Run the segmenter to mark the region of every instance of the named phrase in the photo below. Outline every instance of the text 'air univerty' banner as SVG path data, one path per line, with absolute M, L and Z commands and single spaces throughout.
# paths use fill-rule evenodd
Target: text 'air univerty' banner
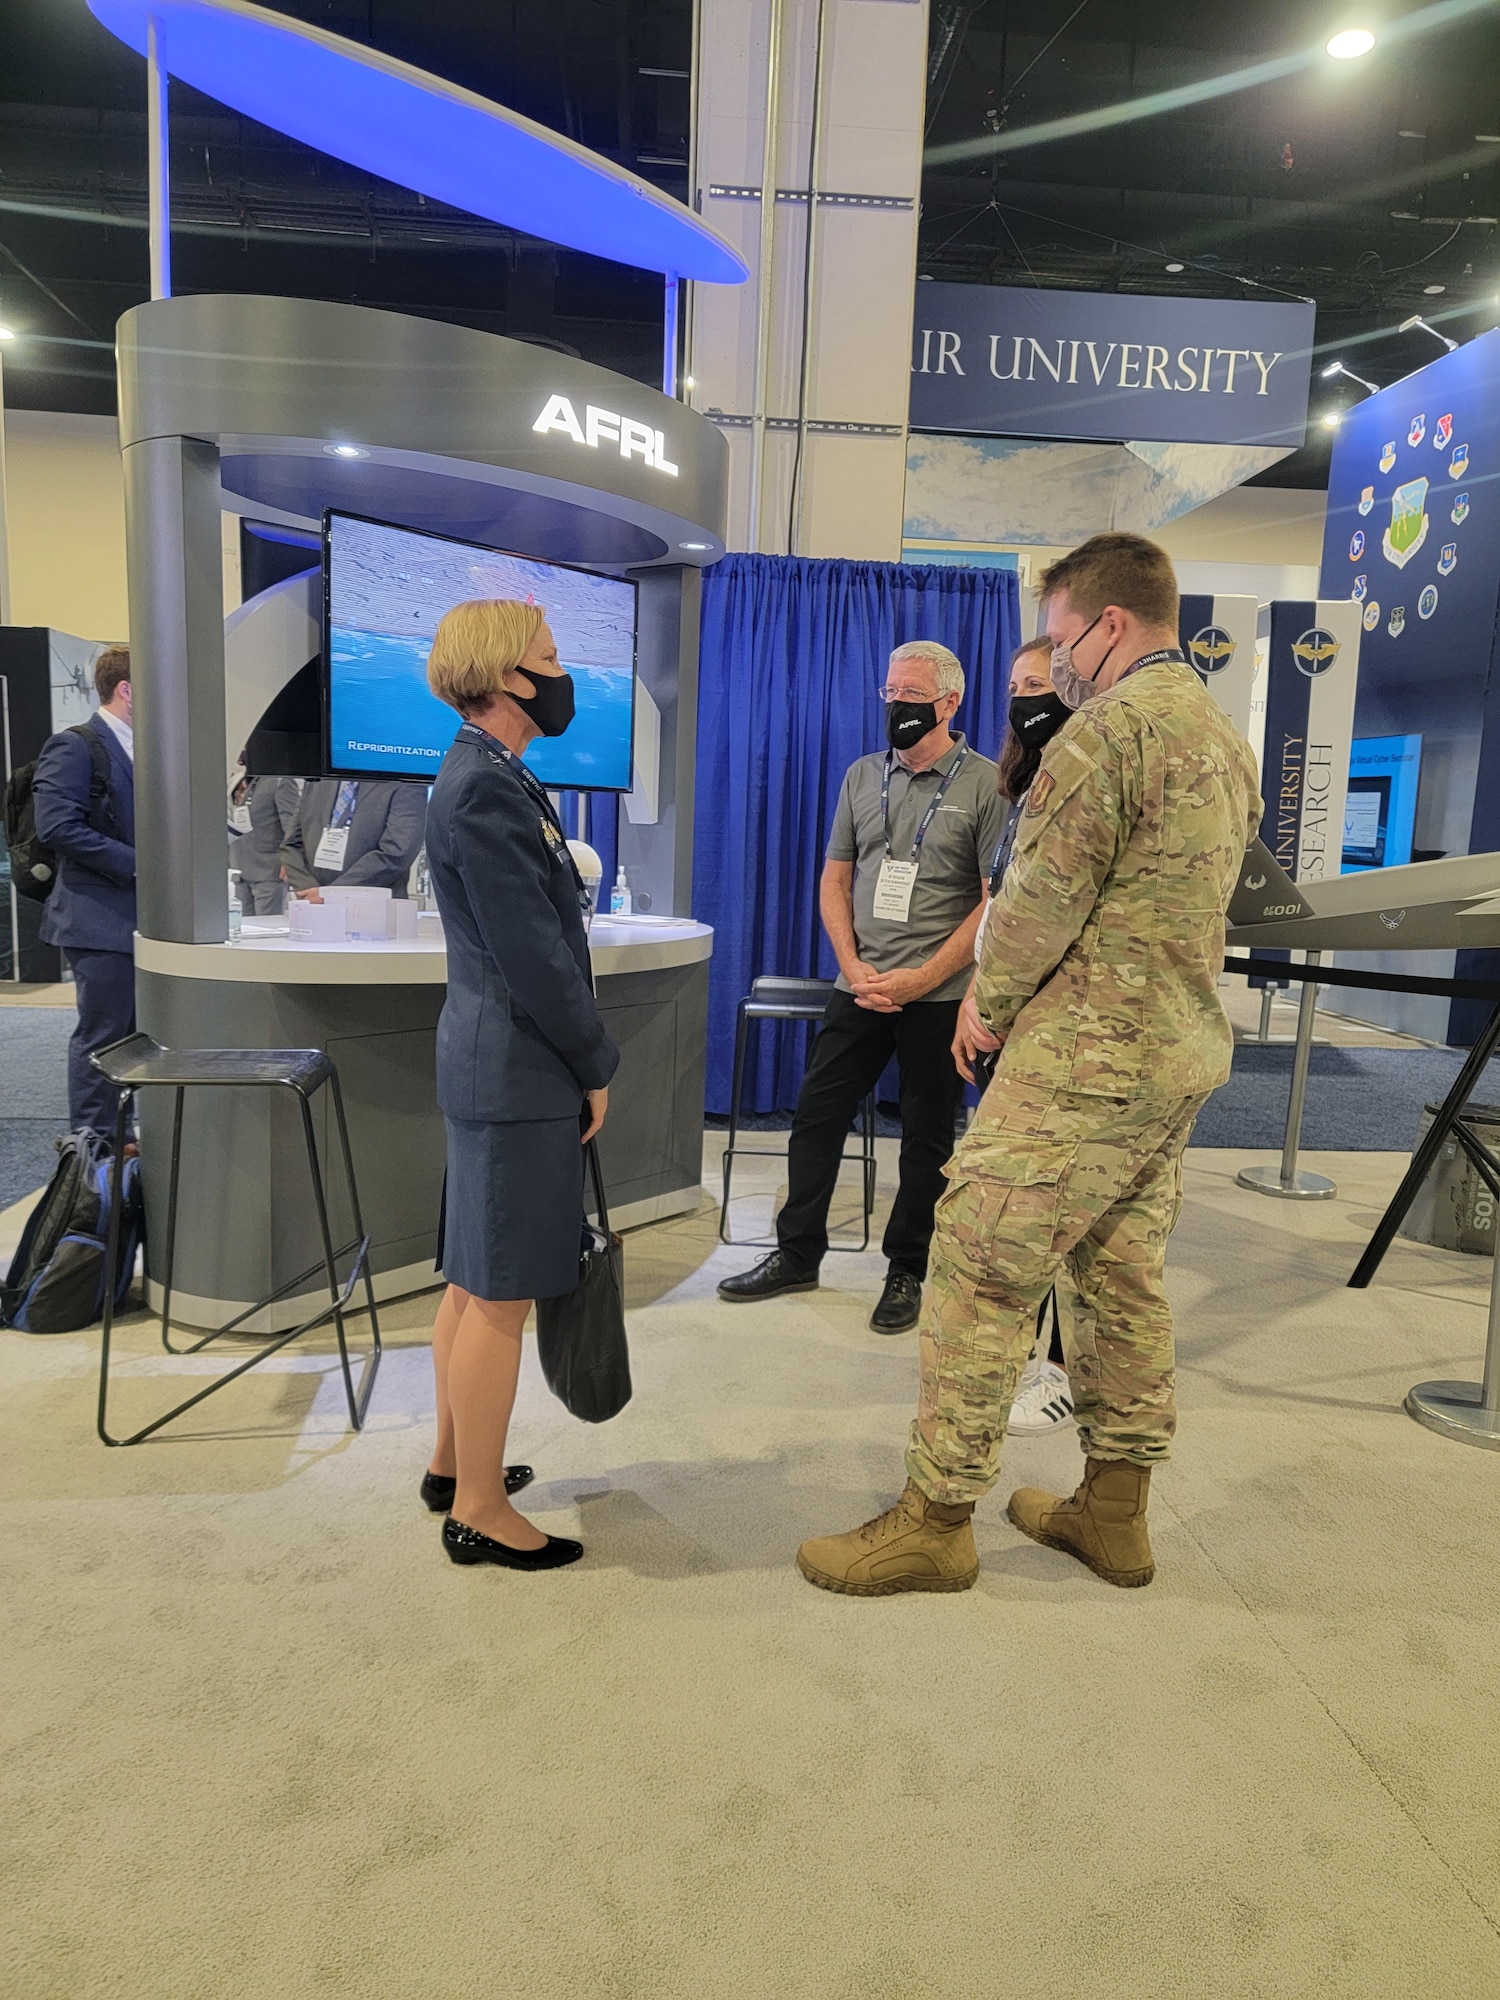
M 916 289 L 910 423 L 920 430 L 1017 436 L 1298 446 L 1304 441 L 1315 311 L 1311 305 L 1135 296 L 919 282 Z

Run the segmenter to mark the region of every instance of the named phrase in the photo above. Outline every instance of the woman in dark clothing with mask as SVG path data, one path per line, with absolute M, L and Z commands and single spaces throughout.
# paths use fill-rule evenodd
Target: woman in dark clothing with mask
M 438 1440 L 421 1496 L 434 1511 L 444 1510 L 443 1547 L 454 1562 L 536 1569 L 559 1567 L 583 1554 L 578 1542 L 547 1536 L 513 1508 L 510 1497 L 530 1479 L 529 1467 L 505 1467 L 504 1449 L 520 1364 L 523 1326 L 534 1298 L 565 1294 L 577 1284 L 583 1218 L 583 1142 L 599 1131 L 619 1054 L 595 1008 L 583 914 L 586 894 L 545 789 L 520 759 L 535 737 L 561 735 L 573 718 L 573 690 L 539 606 L 484 599 L 456 606 L 438 625 L 428 665 L 428 686 L 465 718 L 434 783 L 427 819 L 427 853 L 447 946 L 448 990 L 437 1034 L 437 1091 L 449 1138 L 441 1263 L 449 1284 L 433 1328 Z
M 1000 791 L 1012 804 L 989 876 L 990 899 L 999 891 L 1026 799 L 1047 745 L 1074 711 L 1053 688 L 1050 676 L 1051 641 L 1043 634 L 1019 648 L 1011 661 L 1008 727 L 998 760 Z M 1070 1422 L 1074 1408 L 1064 1362 L 1055 1291 L 1040 1309 L 1037 1346 L 1022 1375 L 1006 1428 L 1014 1434 L 1040 1434 Z M 956 1064 L 967 1080 L 987 1087 L 999 1058 L 1000 1042 L 983 1028 L 974 1010 L 971 990 L 961 1005 L 953 1048 Z M 982 948 L 988 903 L 975 940 L 976 964 Z

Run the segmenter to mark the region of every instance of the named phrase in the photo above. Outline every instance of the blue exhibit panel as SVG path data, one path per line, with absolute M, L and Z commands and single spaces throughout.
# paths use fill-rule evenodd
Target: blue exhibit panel
M 433 636 L 442 614 L 461 602 L 487 598 L 534 602 L 543 610 L 575 689 L 576 717 L 563 736 L 535 740 L 523 759 L 549 787 L 624 792 L 632 783 L 637 586 L 622 580 L 331 512 L 325 525 L 325 570 L 327 766 L 331 773 L 433 778 L 459 724 L 453 710 L 430 694 L 425 673 Z
M 1374 868 L 1402 865 L 1411 862 L 1421 761 L 1422 737 L 1414 735 L 1356 739 L 1352 745 L 1343 837 L 1342 873 L 1366 872 Z
M 743 283 L 749 270 L 738 253 L 690 209 L 594 153 L 508 109 L 392 57 L 243 0 L 89 0 L 90 10 L 103 25 L 140 54 L 146 53 L 148 19 L 157 21 L 168 72 L 271 129 L 452 206 L 563 245 L 645 269 L 718 283 Z

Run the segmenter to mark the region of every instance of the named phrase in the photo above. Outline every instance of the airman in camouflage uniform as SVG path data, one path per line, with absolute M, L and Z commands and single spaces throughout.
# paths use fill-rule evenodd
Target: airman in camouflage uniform
M 1087 1472 L 1071 1500 L 1025 1490 L 1012 1497 L 1010 1519 L 1035 1539 L 1077 1556 L 1111 1583 L 1149 1583 L 1153 1570 L 1144 1517 L 1150 1467 L 1167 1456 L 1174 1428 L 1172 1322 L 1163 1283 L 1164 1249 L 1181 1204 L 1182 1153 L 1201 1104 L 1229 1073 L 1233 1036 L 1217 995 L 1227 906 L 1244 852 L 1262 817 L 1253 757 L 1171 640 L 1091 698 L 1051 741 L 1033 784 L 1003 886 L 990 911 L 973 998 L 980 1021 L 1005 1043 L 999 1070 L 947 1168 L 920 1331 L 921 1397 L 907 1452 L 908 1487 L 896 1507 L 855 1533 L 805 1543 L 798 1563 L 811 1582 L 857 1595 L 968 1587 L 978 1572 L 969 1516 L 995 1482 L 1007 1416 L 1034 1334 L 1038 1307 L 1065 1262 L 1079 1294 L 1067 1357 Z M 1105 536 L 1097 544 L 1129 544 L 1166 559 L 1137 537 Z

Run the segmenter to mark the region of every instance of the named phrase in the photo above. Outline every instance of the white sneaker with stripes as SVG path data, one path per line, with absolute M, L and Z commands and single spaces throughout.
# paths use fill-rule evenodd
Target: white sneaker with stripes
M 1010 1434 L 1043 1433 L 1074 1421 L 1074 1405 L 1066 1372 L 1051 1360 L 1030 1363 L 1023 1375 L 1009 1418 L 1007 1429 Z

